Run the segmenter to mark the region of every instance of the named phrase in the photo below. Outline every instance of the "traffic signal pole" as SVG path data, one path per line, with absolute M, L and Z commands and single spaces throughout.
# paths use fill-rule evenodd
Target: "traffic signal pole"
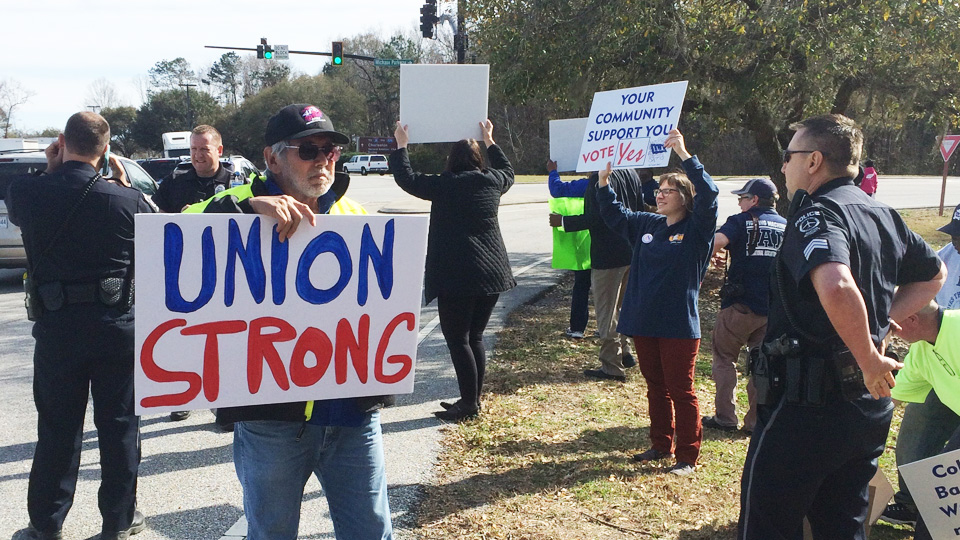
M 288 54 L 316 55 L 333 57 L 333 52 L 302 51 L 298 51 L 290 50 Z M 249 51 L 257 52 L 258 48 L 222 46 L 205 46 L 205 48 L 234 50 Z M 343 53 L 342 58 L 351 58 L 357 60 L 373 61 L 377 59 L 370 56 L 358 55 Z

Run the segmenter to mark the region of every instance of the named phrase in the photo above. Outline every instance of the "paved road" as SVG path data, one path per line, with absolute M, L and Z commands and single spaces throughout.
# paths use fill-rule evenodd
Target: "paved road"
M 242 530 L 242 526 L 228 531 L 242 516 L 241 492 L 233 470 L 231 450 L 232 435 L 215 431 L 210 412 L 200 411 L 184 422 L 171 423 L 165 415 L 142 418 L 143 459 L 139 492 L 140 507 L 147 513 L 149 529 L 137 537 L 141 540 L 168 539 L 216 539 Z M 436 305 L 424 306 L 415 394 L 401 397 L 399 405 L 382 413 L 391 501 L 398 538 L 409 538 L 410 510 L 422 484 L 429 482 L 443 427 L 430 413 L 438 409 L 437 400 L 456 398 L 455 378 L 439 330 L 435 328 Z M 31 395 L 33 342 L 23 310 L 20 271 L 0 271 L 0 395 L 0 509 L 0 539 L 19 539 L 28 520 L 25 507 L 26 487 L 35 438 L 36 418 Z M 492 347 L 494 331 L 501 326 L 507 313 L 557 280 L 559 273 L 549 269 L 550 231 L 546 226 L 546 187 L 542 185 L 516 185 L 508 194 L 501 209 L 501 224 L 519 287 L 502 296 L 486 338 Z M 100 529 L 95 497 L 99 476 L 96 433 L 88 410 L 77 499 L 65 525 L 65 539 L 93 539 Z M 354 178 L 350 195 L 371 210 L 383 209 L 395 212 L 423 211 L 428 207 L 400 192 L 390 177 L 368 176 Z M 882 177 L 878 199 L 902 208 L 936 205 L 939 200 L 939 178 L 900 178 Z M 306 489 L 301 536 L 305 538 L 333 538 L 319 484 L 312 478 Z M 720 219 L 736 211 L 736 199 L 728 192 L 743 185 L 743 180 L 721 182 Z M 960 178 L 950 178 L 947 202 L 951 208 L 960 198 Z

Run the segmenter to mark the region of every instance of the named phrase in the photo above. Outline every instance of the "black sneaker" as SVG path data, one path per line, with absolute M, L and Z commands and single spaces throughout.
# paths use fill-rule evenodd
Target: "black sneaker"
M 121 531 L 111 532 L 105 531 L 101 532 L 100 540 L 127 540 L 131 536 L 140 533 L 146 528 L 145 517 L 139 510 L 135 510 L 133 520 L 129 528 Z
M 714 429 L 726 432 L 734 432 L 738 429 L 736 425 L 729 426 L 719 423 L 715 416 L 703 416 L 702 419 L 702 425 L 707 428 Z
M 612 380 L 620 382 L 626 382 L 626 376 L 611 375 L 605 372 L 602 369 L 599 368 L 595 369 L 588 369 L 583 371 L 585 376 L 599 379 Z
M 640 462 L 655 461 L 672 458 L 674 454 L 666 452 L 662 452 L 654 448 L 651 448 L 643 452 L 633 456 L 634 461 Z
M 57 531 L 43 532 L 35 528 L 31 522 L 26 529 L 26 538 L 29 540 L 62 540 L 62 536 L 61 531 Z
M 917 511 L 899 503 L 891 503 L 886 506 L 879 519 L 892 524 L 915 526 L 918 516 Z
M 170 413 L 170 421 L 182 421 L 187 419 L 191 415 L 191 411 L 176 411 Z
M 624 353 L 622 356 L 622 364 L 624 368 L 631 368 L 637 365 L 637 363 L 633 355 L 629 353 Z

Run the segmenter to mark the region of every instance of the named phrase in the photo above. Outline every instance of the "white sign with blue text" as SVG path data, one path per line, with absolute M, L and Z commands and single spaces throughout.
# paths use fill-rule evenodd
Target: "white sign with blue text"
M 304 220 L 292 238 L 280 243 L 273 218 L 243 214 L 157 214 L 136 216 L 136 250 L 137 286 L 135 396 L 137 415 L 183 410 L 405 393 L 413 392 L 428 221 L 427 216 L 318 215 L 316 227 Z
M 670 130 L 677 127 L 688 81 L 675 82 L 595 93 L 587 125 L 583 137 L 577 163 L 577 172 L 589 172 L 603 170 L 609 162 L 615 168 L 646 168 L 663 167 L 668 165 L 671 152 L 663 144 Z
M 960 536 L 960 517 L 958 505 L 960 501 L 960 449 L 900 466 L 899 470 L 904 479 L 930 533 L 935 540 L 955 539 Z

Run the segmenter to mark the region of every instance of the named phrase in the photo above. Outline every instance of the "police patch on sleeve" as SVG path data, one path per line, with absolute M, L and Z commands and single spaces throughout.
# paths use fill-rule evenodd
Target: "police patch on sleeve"
M 794 224 L 797 230 L 806 238 L 813 236 L 826 231 L 827 229 L 825 220 L 820 210 L 812 207 L 804 212 L 795 219 Z

